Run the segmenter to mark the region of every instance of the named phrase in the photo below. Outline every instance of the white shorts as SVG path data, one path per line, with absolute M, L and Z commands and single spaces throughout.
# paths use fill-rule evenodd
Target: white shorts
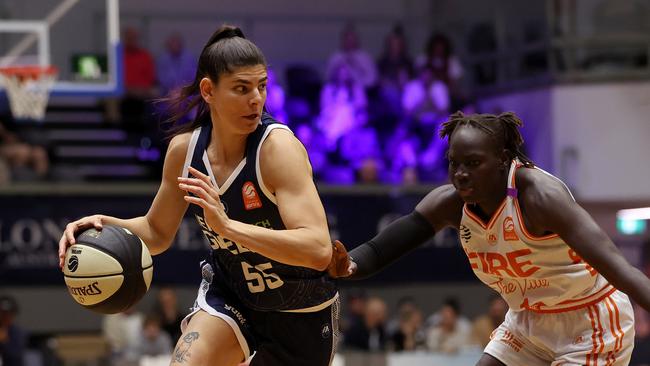
M 486 353 L 496 358 L 508 366 L 576 366 L 580 365 L 593 366 L 623 366 L 629 363 L 634 343 L 634 318 L 633 309 L 627 296 L 618 290 L 608 297 L 595 304 L 576 310 L 557 313 L 537 313 L 530 311 L 508 312 L 504 321 L 492 334 L 491 340 L 485 349 Z

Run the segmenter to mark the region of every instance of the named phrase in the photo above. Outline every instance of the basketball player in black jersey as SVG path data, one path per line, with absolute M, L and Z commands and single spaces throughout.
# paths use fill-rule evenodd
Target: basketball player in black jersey
M 332 253 L 325 213 L 312 179 L 311 168 L 305 149 L 289 130 L 263 111 L 266 95 L 267 68 L 263 53 L 237 28 L 224 26 L 213 34 L 201 53 L 195 79 L 173 101 L 177 112 L 171 119 L 176 122 L 197 106 L 197 116 L 194 121 L 175 130 L 165 160 L 162 183 L 146 216 L 126 220 L 100 215 L 86 217 L 68 224 L 60 243 L 60 259 L 64 258 L 66 247 L 74 243 L 74 233 L 90 227 L 100 228 L 105 224 L 119 225 L 127 228 L 144 240 L 153 255 L 168 249 L 187 209 L 193 213 L 212 247 L 209 256 L 200 264 L 203 278 L 193 312 L 183 321 L 183 332 L 172 357 L 172 364 L 235 366 L 256 352 L 249 365 L 302 365 L 307 366 L 330 365 L 338 332 L 338 292 L 325 272 Z

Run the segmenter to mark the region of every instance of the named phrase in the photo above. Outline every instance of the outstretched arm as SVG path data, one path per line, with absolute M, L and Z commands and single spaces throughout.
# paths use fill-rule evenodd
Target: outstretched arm
M 364 279 L 375 274 L 424 243 L 438 231 L 447 226 L 453 226 L 457 227 L 460 220 L 462 202 L 451 185 L 445 185 L 432 191 L 418 204 L 413 212 L 397 220 L 389 225 L 372 239 L 360 245 L 350 252 L 350 268 L 346 271 L 330 271 L 330 274 L 336 277 L 344 277 L 348 274 L 350 279 Z M 342 259 L 340 255 L 337 261 L 341 262 L 348 259 Z
M 542 188 L 536 187 L 523 200 L 526 209 L 526 213 L 533 225 L 557 234 L 582 258 L 608 280 L 613 286 L 629 295 L 636 302 L 650 312 L 650 280 L 644 274 L 629 263 L 610 239 L 587 212 L 575 202 L 563 185 L 557 181 L 553 182 L 546 181 Z

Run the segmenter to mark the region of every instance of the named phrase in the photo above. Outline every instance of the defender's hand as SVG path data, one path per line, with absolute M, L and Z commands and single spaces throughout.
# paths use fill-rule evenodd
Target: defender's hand
M 351 259 L 344 245 L 340 241 L 336 240 L 333 244 L 333 252 L 331 260 L 327 270 L 329 275 L 334 278 L 347 277 L 354 273 L 356 270 L 356 264 Z

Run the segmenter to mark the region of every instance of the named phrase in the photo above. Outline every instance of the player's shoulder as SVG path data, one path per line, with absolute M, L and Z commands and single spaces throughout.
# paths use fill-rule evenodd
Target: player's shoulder
M 416 210 L 428 219 L 437 231 L 448 226 L 458 227 L 462 216 L 462 208 L 464 203 L 454 186 L 450 184 L 445 184 L 434 189 L 425 196 L 416 207 Z
M 553 207 L 558 200 L 573 200 L 573 199 L 565 184 L 558 178 L 539 169 L 525 167 L 521 167 L 517 171 L 515 178 L 518 191 L 518 200 L 523 201 L 523 205 L 531 209 L 540 209 L 544 211 Z
M 171 154 L 175 155 L 177 154 L 181 154 L 185 156 L 188 147 L 193 133 L 193 131 L 189 131 L 182 133 L 178 134 L 171 138 L 168 148 L 168 155 Z
M 269 133 L 266 139 L 262 142 L 261 151 L 262 157 L 280 158 L 287 155 L 290 156 L 298 152 L 302 153 L 304 151 L 304 147 L 300 141 L 295 136 L 292 131 L 287 128 L 273 128 Z

